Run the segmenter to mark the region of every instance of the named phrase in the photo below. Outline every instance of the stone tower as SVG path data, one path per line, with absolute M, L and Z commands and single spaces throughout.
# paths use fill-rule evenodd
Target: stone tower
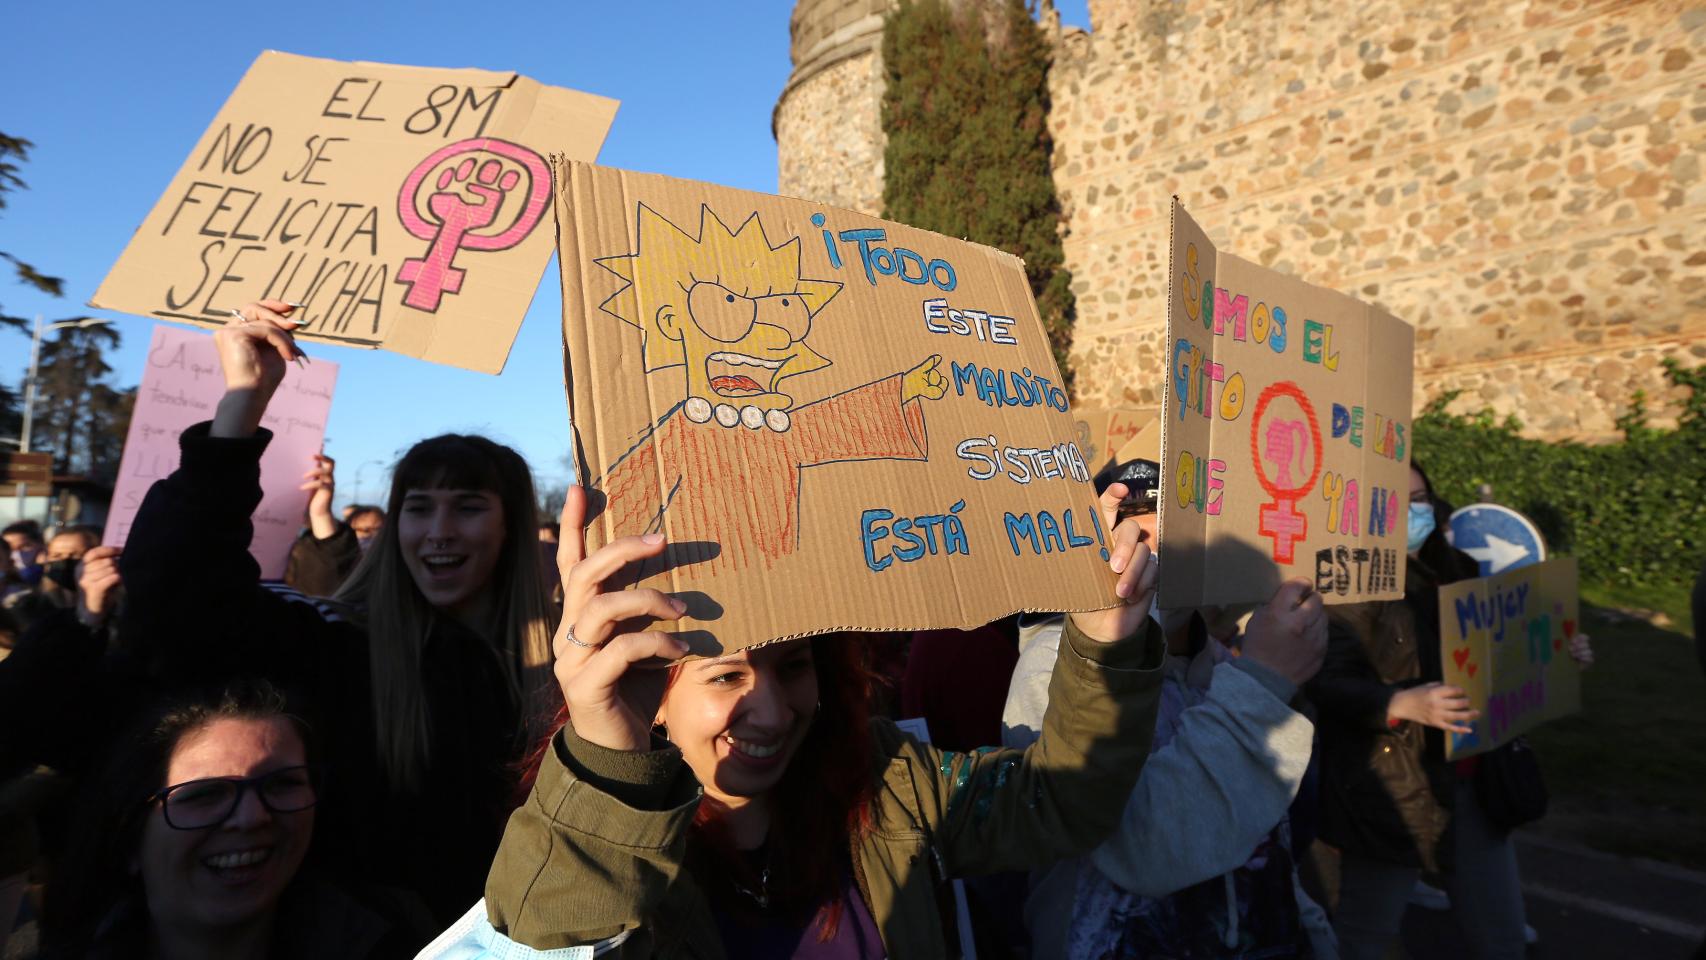
M 778 142 L 779 193 L 876 215 L 881 213 L 885 137 L 881 131 L 879 106 L 884 84 L 881 51 L 883 19 L 891 0 L 797 0 L 790 22 L 792 72 L 773 113 L 773 131 Z

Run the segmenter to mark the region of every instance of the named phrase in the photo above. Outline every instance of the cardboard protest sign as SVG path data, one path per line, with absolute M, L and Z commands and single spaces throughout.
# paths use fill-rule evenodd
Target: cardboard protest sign
M 591 545 L 626 535 L 663 531 L 674 545 L 661 563 L 644 570 L 644 582 L 680 596 L 690 607 L 681 628 L 723 650 L 835 629 L 885 630 L 974 626 L 1016 611 L 1098 609 L 1116 602 L 1095 493 L 1021 261 L 999 251 L 814 203 L 568 162 L 558 165 L 561 271 L 573 423 L 584 463 L 578 473 L 609 502 L 592 523 Z
M 1580 669 L 1568 653 L 1568 645 L 1578 631 L 1578 573 L 1575 558 L 1560 558 L 1486 577 L 1442 586 L 1439 595 L 1441 651 L 1444 682 L 1463 688 L 1480 715 L 1471 734 L 1447 733 L 1447 758 L 1454 759 L 1485 752 L 1550 719 L 1580 711 Z
M 1157 413 L 1143 428 L 1138 431 L 1117 451 L 1112 459 L 1117 463 L 1124 463 L 1134 460 L 1148 460 L 1159 464 L 1161 460 L 1162 421 Z
M 616 101 L 537 83 L 513 73 L 465 69 L 434 69 L 309 58 L 270 51 L 259 55 L 91 300 L 91 305 L 205 326 L 222 326 L 241 303 L 268 297 L 305 304 L 296 316 L 309 322 L 297 337 L 390 351 L 489 373 L 499 373 L 552 251 L 550 154 L 593 160 L 615 115 Z
M 1153 408 L 1123 408 L 1082 408 L 1074 411 L 1077 430 L 1077 441 L 1094 475 L 1117 462 L 1117 453 L 1143 429 L 1158 419 L 1159 411 Z
M 211 419 L 225 387 L 213 336 L 165 325 L 155 327 L 126 439 L 102 543 L 122 547 L 149 486 L 173 472 L 179 463 L 179 436 L 188 426 Z M 303 526 L 309 493 L 298 489 L 322 446 L 338 370 L 334 362 L 318 359 L 304 368 L 290 366 L 261 423 L 274 434 L 261 460 L 262 499 L 252 518 L 254 531 L 250 551 L 260 565 L 263 578 L 282 578 L 290 546 Z
M 1164 405 L 1164 490 L 1159 536 L 1162 567 L 1159 603 L 1164 607 L 1265 601 L 1285 577 L 1306 576 L 1331 604 L 1402 596 L 1406 552 L 1413 329 L 1384 311 L 1218 251 L 1175 199 L 1173 209 L 1168 314 L 1168 371 Z

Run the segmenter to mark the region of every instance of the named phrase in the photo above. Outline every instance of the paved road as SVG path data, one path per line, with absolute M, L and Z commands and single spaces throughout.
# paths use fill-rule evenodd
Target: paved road
M 1575 960 L 1579 958 L 1611 958 L 1621 960 L 1691 960 L 1706 939 L 1706 874 L 1648 861 L 1617 857 L 1526 833 L 1518 833 L 1518 852 L 1529 922 L 1541 936 L 1529 955 L 1536 960 Z M 1412 960 L 1454 960 L 1468 953 L 1448 914 L 1410 907 L 1404 922 L 1404 944 Z

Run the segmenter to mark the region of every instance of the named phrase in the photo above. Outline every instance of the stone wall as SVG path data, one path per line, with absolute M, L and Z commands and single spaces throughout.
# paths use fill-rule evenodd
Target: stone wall
M 1052 80 L 1057 173 L 1069 231 L 1065 247 L 1079 305 L 1075 358 L 1084 403 L 1155 403 L 1161 392 L 1168 200 L 1176 193 L 1222 249 L 1378 303 L 1417 327 L 1417 407 L 1445 389 L 1465 391 L 1457 407 L 1516 414 L 1534 435 L 1606 438 L 1635 388 L 1645 388 L 1662 418 L 1676 409 L 1656 361 L 1666 355 L 1697 366 L 1706 356 L 1706 15 L 1699 0 L 1373 1 L 1350 5 L 1319 0 L 1091 0 L 1092 32 L 1065 31 Z
M 1676 408 L 1657 359 L 1706 362 L 1706 3 L 1701 0 L 1283 0 L 1090 0 L 1092 31 L 1057 30 L 1051 127 L 1078 310 L 1074 355 L 1081 403 L 1154 405 L 1161 394 L 1168 201 L 1176 193 L 1221 249 L 1377 303 L 1417 327 L 1417 408 L 1444 390 L 1464 390 L 1457 407 L 1516 414 L 1534 436 L 1607 438 L 1635 389 L 1646 389 L 1661 424 Z M 799 0 L 792 15 L 794 74 L 775 109 L 782 192 L 873 213 L 881 208 L 882 163 L 880 30 L 887 0 Z

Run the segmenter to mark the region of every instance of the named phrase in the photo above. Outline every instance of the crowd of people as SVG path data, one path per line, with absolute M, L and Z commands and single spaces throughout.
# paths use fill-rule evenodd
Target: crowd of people
M 334 463 L 320 456 L 302 479 L 310 504 L 283 583 L 265 581 L 248 550 L 268 433 L 261 418 L 297 348 L 288 303 L 262 300 L 216 335 L 227 391 L 212 420 L 184 431 L 179 469 L 150 488 L 121 552 L 85 528 L 7 527 L 0 667 L 0 952 L 37 957 L 277 958 L 537 956 L 797 958 L 1357 958 L 1385 956 L 1418 883 L 1438 883 L 1475 957 L 1522 957 L 1526 926 L 1510 830 L 1536 816 L 1522 742 L 1448 764 L 1440 737 L 1476 721 L 1465 692 L 1442 682 L 1437 589 L 1477 570 L 1442 534 L 1449 509 L 1413 468 L 1403 599 L 1327 607 L 1306 580 L 1285 581 L 1267 602 L 1238 608 L 1156 609 L 1155 469 L 1113 472 L 1100 495 L 1117 601 L 1107 609 L 908 635 L 829 634 L 696 658 L 666 625 L 686 613 L 679 598 L 631 583 L 633 571 L 669 546 L 657 533 L 587 547 L 588 491 L 571 487 L 559 518 L 540 517 L 529 466 L 515 451 L 481 436 L 443 435 L 420 441 L 395 464 L 386 502 L 332 513 Z M 1581 635 L 1569 651 L 1585 667 L 1593 653 Z

